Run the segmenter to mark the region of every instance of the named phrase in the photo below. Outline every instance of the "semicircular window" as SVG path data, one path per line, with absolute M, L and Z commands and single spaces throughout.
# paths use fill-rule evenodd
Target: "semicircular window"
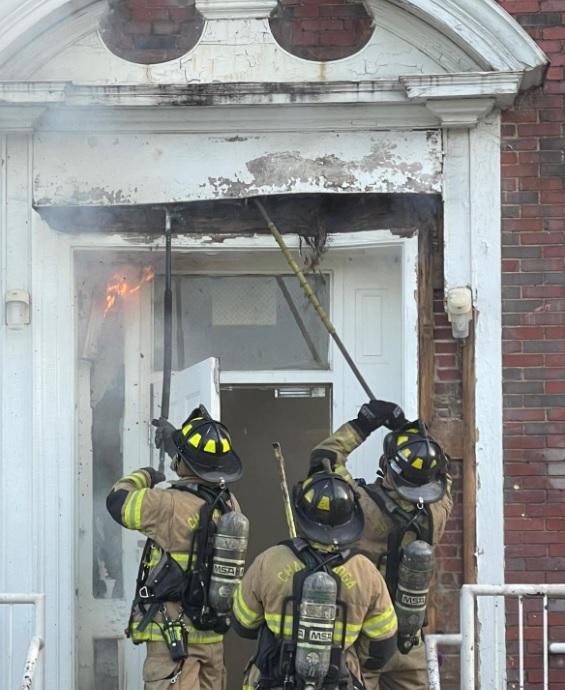
M 272 33 L 278 43 L 291 54 L 309 60 L 326 62 L 351 56 L 365 46 L 371 37 L 374 29 L 373 18 L 368 12 L 362 0 L 279 0 L 278 5 L 270 21 Z
M 194 48 L 201 36 L 204 26 L 204 19 L 195 7 L 195 0 L 108 0 L 108 10 L 100 22 L 100 34 L 105 44 L 112 53 L 128 61 L 143 64 L 155 64 L 179 58 Z

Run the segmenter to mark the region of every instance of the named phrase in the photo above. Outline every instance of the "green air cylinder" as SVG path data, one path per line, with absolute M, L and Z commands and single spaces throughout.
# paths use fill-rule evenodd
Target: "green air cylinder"
M 329 671 L 336 611 L 337 585 L 335 580 L 328 574 L 324 572 L 316 572 L 308 576 L 304 581 L 299 611 L 298 635 L 295 662 L 295 673 L 303 681 L 305 689 L 309 690 L 320 687 Z
M 433 551 L 431 545 L 421 540 L 416 540 L 404 548 L 398 572 L 398 582 L 394 605 L 398 621 L 398 645 L 401 653 L 408 653 L 415 643 L 418 634 L 424 624 L 426 612 L 428 595 L 433 569 Z
M 228 614 L 231 610 L 234 592 L 244 573 L 249 531 L 249 520 L 241 513 L 232 511 L 223 514 L 218 521 L 214 541 L 214 547 L 212 563 L 212 570 L 209 588 L 209 602 L 212 608 L 219 614 Z

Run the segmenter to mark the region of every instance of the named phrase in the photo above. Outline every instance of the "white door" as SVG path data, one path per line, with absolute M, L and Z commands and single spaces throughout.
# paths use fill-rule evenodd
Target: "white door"
M 93 441 L 84 439 L 80 445 L 85 452 L 81 458 L 79 480 L 81 500 L 80 504 L 79 565 L 81 575 L 78 594 L 79 674 L 79 690 L 139 690 L 143 685 L 141 672 L 144 653 L 144 645 L 137 647 L 124 638 L 124 629 L 128 620 L 139 561 L 145 540 L 139 533 L 121 529 L 121 578 L 123 585 L 117 597 L 114 592 L 116 583 L 108 569 L 101 551 L 95 547 L 100 541 L 93 533 L 107 517 L 99 512 L 105 510 L 100 501 L 95 502 L 91 488 L 92 462 L 94 455 L 87 445 Z M 137 399 L 126 396 L 122 427 L 123 449 L 123 476 L 143 465 L 157 465 L 158 452 L 154 450 L 149 427 L 153 409 L 155 417 L 160 415 L 162 373 L 154 372 L 151 389 L 140 380 L 139 357 L 140 343 L 126 337 L 124 377 L 126 390 L 146 392 Z M 171 383 L 170 421 L 178 426 L 198 404 L 204 404 L 214 418 L 219 418 L 220 410 L 219 383 L 219 361 L 215 358 L 209 358 L 186 369 L 173 373 Z M 88 399 L 90 388 L 90 364 L 82 362 L 81 367 L 82 398 Z M 132 316 L 124 320 L 139 334 L 139 323 L 134 323 L 136 310 L 130 309 Z M 103 595 L 93 589 L 93 571 L 103 584 Z M 79 427 L 85 431 L 91 428 L 92 422 L 86 418 Z M 166 462 L 167 478 L 173 478 Z M 83 411 L 91 407 L 82 404 Z M 132 349 L 128 353 L 128 343 Z
M 220 378 L 219 359 L 215 357 L 210 357 L 185 369 L 172 372 L 169 417 L 169 421 L 174 425 L 179 428 L 190 412 L 201 404 L 205 407 L 213 419 L 219 420 L 221 411 L 220 398 Z M 160 416 L 162 390 L 162 372 L 156 372 L 153 376 L 152 395 L 153 403 L 152 408 L 154 418 Z M 157 466 L 159 452 L 152 446 L 152 465 Z M 165 470 L 168 479 L 173 479 L 175 475 L 170 470 L 166 463 Z

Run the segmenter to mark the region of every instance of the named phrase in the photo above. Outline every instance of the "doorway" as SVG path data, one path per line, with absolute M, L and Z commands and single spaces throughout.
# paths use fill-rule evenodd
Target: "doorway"
M 246 467 L 245 477 L 233 488 L 252 524 L 248 563 L 257 553 L 287 536 L 284 514 L 272 452 L 272 441 L 282 443 L 290 484 L 306 476 L 310 449 L 341 422 L 353 417 L 366 396 L 352 376 L 278 254 L 271 246 L 235 251 L 223 244 L 213 250 L 174 252 L 174 365 L 177 381 L 195 380 L 188 368 L 204 366 L 203 384 L 231 432 Z M 102 262 L 98 252 L 77 262 L 77 281 L 80 287 L 78 348 L 79 392 L 79 573 L 78 591 L 79 674 L 81 690 L 137 690 L 144 648 L 136 648 L 123 638 L 143 538 L 106 522 L 103 498 L 117 477 L 156 461 L 149 422 L 159 408 L 156 384 L 160 378 L 162 351 L 160 258 L 146 251 L 107 252 Z M 415 250 L 406 258 L 407 241 L 382 242 L 383 233 L 360 233 L 371 237 L 341 238 L 313 279 L 317 292 L 360 368 L 380 396 L 406 403 L 408 389 L 416 390 L 416 378 L 406 386 L 406 331 L 413 329 L 407 295 L 413 299 Z M 231 690 L 236 690 L 253 645 L 239 642 L 230 632 L 226 648 Z M 354 475 L 373 477 L 380 440 L 377 433 L 353 455 L 351 463 Z M 131 289 L 116 307 L 106 310 L 107 287 L 115 275 L 125 276 Z M 186 400 L 171 412 L 171 421 L 179 426 L 189 412 Z M 112 362 L 100 363 L 103 352 Z M 96 316 L 95 301 L 103 300 Z M 103 536 L 115 527 L 115 535 Z M 206 356 L 214 365 L 205 365 Z

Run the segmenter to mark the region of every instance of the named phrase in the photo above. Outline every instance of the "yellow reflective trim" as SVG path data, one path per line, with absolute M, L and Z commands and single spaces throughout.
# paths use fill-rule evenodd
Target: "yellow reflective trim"
M 241 592 L 241 586 L 238 587 L 235 593 L 233 604 L 233 610 L 234 614 L 238 620 L 244 627 L 251 628 L 256 628 L 258 624 L 262 621 L 263 617 L 260 613 L 253 611 L 246 603 Z
M 404 458 L 408 459 L 412 453 L 412 451 L 408 448 L 404 448 L 404 449 L 400 451 L 400 456 L 401 454 Z
M 194 433 L 188 440 L 188 442 L 192 445 L 197 448 L 202 438 L 201 434 L 197 433 Z
M 216 441 L 212 439 L 211 439 L 206 442 L 206 443 L 203 450 L 208 453 L 216 454 Z
M 330 511 L 330 500 L 328 496 L 322 496 L 319 501 L 317 505 L 317 508 L 324 511 Z
M 141 489 L 148 486 L 147 479 L 144 472 L 135 472 L 128 475 L 124 477 L 122 481 L 130 481 L 135 484 L 138 489 Z
M 229 441 L 227 438 L 223 438 L 222 441 L 222 451 L 225 453 L 231 450 L 231 446 Z
M 365 621 L 362 627 L 363 634 L 372 639 L 377 639 L 390 636 L 389 634 L 397 629 L 397 619 L 395 611 L 393 607 L 389 607 L 384 613 L 371 617 Z
M 412 461 L 411 466 L 415 468 L 416 469 L 420 469 L 420 471 L 423 467 L 423 459 L 419 457 Z
M 184 569 L 186 569 L 188 565 L 190 554 L 183 552 L 169 552 L 173 559 Z M 162 553 L 161 549 L 157 547 L 153 547 L 150 552 L 150 559 L 146 562 L 149 567 L 153 567 L 157 565 L 161 558 Z
M 362 629 L 362 633 L 367 637 L 371 639 L 379 639 L 388 637 L 397 630 L 397 621 L 396 617 L 390 620 L 388 624 L 382 627 L 376 632 L 371 630 Z
M 313 489 L 309 489 L 304 495 L 304 499 L 310 503 L 312 502 L 314 496 L 314 492 Z
M 138 490 L 129 493 L 123 505 L 122 510 L 122 522 L 124 526 L 130 529 L 133 529 L 132 520 L 133 522 L 135 499 L 136 501 Z
M 397 437 L 397 446 L 399 446 L 405 443 L 409 440 L 409 437 L 405 435 L 402 435 Z
M 190 423 L 189 423 L 182 427 L 182 432 L 184 436 L 188 435 L 188 434 L 193 427 L 194 426 Z
M 265 614 L 265 620 L 270 630 L 276 635 L 281 636 L 281 631 L 282 615 L 275 613 Z M 348 645 L 354 644 L 363 626 L 354 624 L 347 624 L 345 638 L 345 643 Z M 293 633 L 293 616 L 290 614 L 284 618 L 284 629 L 282 635 L 286 637 L 291 637 Z M 334 642 L 340 642 L 343 637 L 343 621 L 335 621 L 334 626 L 333 638 Z
M 347 481 L 351 481 L 352 480 L 352 476 L 345 465 L 336 465 L 334 472 L 341 476 L 341 477 Z
M 437 464 L 437 460 L 435 459 L 433 459 L 431 463 L 431 468 L 435 467 Z
M 137 642 L 150 641 L 163 641 L 163 636 L 159 625 L 155 623 L 150 623 L 142 633 L 137 630 L 139 623 L 135 621 L 131 627 L 131 635 L 133 640 Z M 210 644 L 222 642 L 223 636 L 211 631 L 201 631 L 197 630 L 191 626 L 187 624 L 187 639 L 188 643 L 197 644 Z
M 148 489 L 144 488 L 137 492 L 138 495 L 136 499 L 135 504 L 133 507 L 134 514 L 133 519 L 133 529 L 140 529 L 141 525 L 141 513 L 142 503 L 145 495 Z

